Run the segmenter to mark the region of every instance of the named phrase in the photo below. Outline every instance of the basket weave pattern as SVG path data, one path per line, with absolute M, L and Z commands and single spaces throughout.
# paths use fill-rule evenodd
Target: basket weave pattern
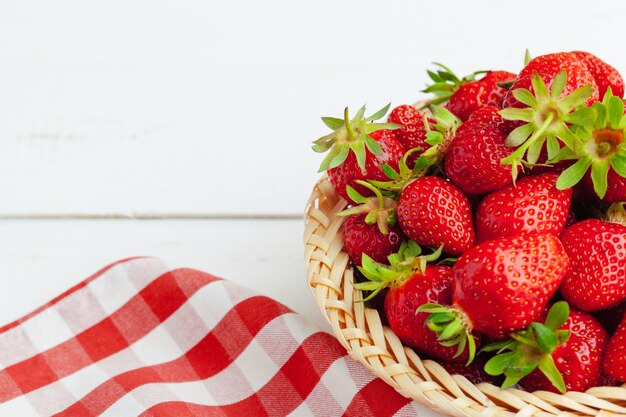
M 383 325 L 378 310 L 364 307 L 361 291 L 353 289 L 353 272 L 349 265 L 349 258 L 344 250 L 341 226 L 344 218 L 335 215 L 346 207 L 346 201 L 337 195 L 327 178 L 322 178 L 315 187 L 307 205 L 304 237 L 307 280 L 322 314 L 329 322 L 335 335 L 352 357 L 364 365 L 403 395 L 448 415 L 461 416 L 501 417 L 597 416 L 601 417 L 616 416 L 626 417 L 626 387 L 593 388 L 585 393 L 573 392 L 561 395 L 543 391 L 532 393 L 516 389 L 503 390 L 491 384 L 474 385 L 462 376 L 456 375 L 452 376 L 437 363 L 431 360 L 422 360 L 411 348 L 404 346 L 396 335 L 387 327 Z

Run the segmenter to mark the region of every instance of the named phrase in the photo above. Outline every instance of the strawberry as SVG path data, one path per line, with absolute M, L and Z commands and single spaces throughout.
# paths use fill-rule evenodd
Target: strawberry
M 566 223 L 571 202 L 572 189 L 558 190 L 555 185 L 559 174 L 548 172 L 540 175 L 524 177 L 518 181 L 516 185 L 512 185 L 487 195 L 480 204 L 475 217 L 476 234 L 479 242 L 526 233 L 547 233 L 558 237 L 563 230 Z
M 410 105 L 402 105 L 393 109 L 388 118 L 388 122 L 399 125 L 401 127 L 395 131 L 397 138 L 407 151 L 419 147 L 421 151 L 413 153 L 409 159 L 408 163 L 409 167 L 413 167 L 418 157 L 425 151 L 432 146 L 426 142 L 427 138 L 427 134 L 430 129 L 429 125 L 437 123 L 433 118 L 427 118 L 417 109 Z
M 378 143 L 381 149 L 380 155 L 374 155 L 369 149 L 365 150 L 366 155 L 365 170 L 360 169 L 355 153 L 350 153 L 344 162 L 338 166 L 328 169 L 328 173 L 329 179 L 338 194 L 352 202 L 347 195 L 346 187 L 350 186 L 362 194 L 369 194 L 368 190 L 356 182 L 358 180 L 383 180 L 387 178 L 382 168 L 382 164 L 386 164 L 397 169 L 398 163 L 404 153 L 404 149 L 397 140 L 396 136 L 392 131 L 386 130 L 380 130 L 371 133 L 369 136 Z
M 564 299 L 577 308 L 586 311 L 593 311 L 607 309 L 614 307 L 626 300 L 626 226 L 616 223 L 594 219 L 589 219 L 575 224 L 567 229 L 562 236 L 562 242 L 571 262 L 564 281 L 560 291 Z
M 497 106 L 487 106 L 479 109 L 474 112 L 465 123 L 462 124 L 457 130 L 457 134 L 464 128 L 473 126 L 476 124 L 485 124 L 496 128 L 507 134 L 510 132 L 509 127 L 509 122 L 503 119 L 499 113 L 502 109 Z
M 372 123 L 385 115 L 391 105 L 388 105 L 369 117 L 364 117 L 365 109 L 364 105 L 351 120 L 346 107 L 343 119 L 328 117 L 322 117 L 323 122 L 334 131 L 314 142 L 313 150 L 319 153 L 328 152 L 321 165 L 319 171 L 327 171 L 331 183 L 339 195 L 351 202 L 346 187 L 351 186 L 361 194 L 370 195 L 370 190 L 355 182 L 359 180 L 384 180 L 388 177 L 384 174 L 382 166 L 386 164 L 397 169 L 399 162 L 405 151 L 392 130 L 400 127 L 394 124 Z
M 432 92 L 438 97 L 432 103 L 442 103 L 447 101 L 446 108 L 465 122 L 476 110 L 486 106 L 500 106 L 507 90 L 498 84 L 515 80 L 515 74 L 504 71 L 479 71 L 460 79 L 446 66 L 439 64 L 435 64 L 440 68 L 436 72 L 428 70 L 428 75 L 434 83 L 426 88 L 423 92 Z M 485 74 L 481 79 L 476 80 L 476 75 Z
M 400 226 L 406 235 L 421 245 L 432 247 L 443 245 L 446 252 L 454 255 L 458 255 L 466 251 L 474 244 L 475 238 L 471 211 L 468 199 L 458 188 L 441 178 L 433 176 L 426 176 L 415 180 L 407 185 L 403 190 L 398 201 L 397 214 Z
M 500 83 L 504 83 L 515 79 L 515 74 L 503 71 L 493 71 L 488 73 L 480 80 L 463 84 L 451 96 L 446 106 L 450 111 L 462 120 L 468 120 L 472 113 L 485 106 L 500 106 L 507 91 L 507 90 L 499 86 Z
M 619 174 L 611 167 L 608 170 L 606 179 L 607 188 L 602 200 L 608 203 L 612 203 L 626 201 L 626 177 Z M 590 172 L 588 170 L 583 179 L 584 186 L 588 193 L 595 193 L 593 180 Z
M 524 234 L 517 236 L 494 240 L 477 245 L 462 255 L 453 267 L 453 304 L 449 306 L 433 304 L 424 304 L 417 311 L 431 313 L 427 321 L 431 323 L 430 327 L 446 344 L 463 343 L 474 330 L 494 339 L 506 338 L 510 333 L 524 328 L 543 313 L 547 303 L 556 291 L 562 280 L 568 265 L 568 258 L 558 238 L 544 234 Z
M 617 330 L 610 340 L 607 348 L 603 366 L 605 374 L 610 377 L 622 382 L 626 382 L 626 314 L 622 320 Z
M 441 249 L 429 255 L 421 255 L 421 249 L 413 240 L 403 243 L 398 253 L 389 257 L 390 267 L 374 262 L 364 254 L 363 261 L 363 266 L 358 270 L 371 281 L 354 284 L 357 289 L 373 291 L 368 300 L 384 288 L 389 288 L 384 303 L 385 313 L 389 326 L 402 342 L 428 355 L 453 362 L 466 362 L 469 356 L 469 349 L 443 346 L 439 343 L 435 334 L 426 327 L 425 321 L 427 314 L 416 314 L 417 307 L 425 303 L 450 303 L 452 295 L 452 268 L 441 265 L 426 265 L 435 260 L 441 254 Z
M 580 123 L 591 117 L 592 111 L 586 107 L 599 100 L 598 88 L 592 75 L 582 63 L 568 52 L 541 56 L 531 60 L 519 74 L 505 98 L 503 104 L 504 110 L 500 113 L 504 119 L 517 122 L 518 126 L 509 134 L 506 145 L 518 148 L 502 162 L 512 166 L 513 176 L 517 175 L 519 168 L 523 161 L 533 165 L 538 161 L 542 148 L 546 147 L 549 160 L 556 157 L 560 149 L 559 139 L 570 149 L 575 149 L 574 134 L 569 127 L 573 122 Z
M 556 367 L 563 377 L 566 391 L 576 391 L 583 392 L 592 387 L 602 385 L 602 362 L 609 338 L 606 331 L 597 320 L 587 313 L 572 310 L 567 321 L 560 329 L 570 331 L 570 338 L 562 345 L 557 347 L 551 354 Z M 522 387 L 531 392 L 539 390 L 557 392 L 559 391 L 540 370 L 536 369 L 519 382 Z
M 515 80 L 515 74 L 504 71 L 492 71 L 479 80 L 467 83 L 460 86 L 458 90 L 454 92 L 445 106 L 461 120 L 466 120 L 477 110 L 485 106 L 500 106 L 507 91 L 497 84 Z
M 617 70 L 602 60 L 589 52 L 579 51 L 574 51 L 570 53 L 582 62 L 592 75 L 598 87 L 599 96 L 603 97 L 608 89 L 608 88 L 612 88 L 613 94 L 620 98 L 624 96 L 624 80 Z
M 592 108 L 593 112 L 589 122 L 576 128 L 576 142 L 573 149 L 565 149 L 560 152 L 558 158 L 566 161 L 575 160 L 571 166 L 563 172 L 557 184 L 560 189 L 572 187 L 585 177 L 583 182 L 588 190 L 595 192 L 598 197 L 608 202 L 626 201 L 626 116 L 624 112 L 625 108 L 622 99 L 612 95 L 609 90 L 601 102 L 595 103 Z
M 398 225 L 391 226 L 386 234 L 381 232 L 377 224 L 368 224 L 366 221 L 367 214 L 364 213 L 348 216 L 343 225 L 343 232 L 345 248 L 347 253 L 356 265 L 361 265 L 362 254 L 366 254 L 371 258 L 378 262 L 383 263 L 387 263 L 387 257 L 398 250 L 404 238 L 402 231 Z
M 512 152 L 510 148 L 505 145 L 506 135 L 499 127 L 503 121 L 497 112 L 499 108 L 493 107 L 483 107 L 472 115 L 457 131 L 456 137 L 451 144 L 445 157 L 445 172 L 447 177 L 466 194 L 475 195 L 480 195 L 500 189 L 512 183 L 513 179 L 509 169 L 501 164 L 501 160 L 509 156 Z
M 575 56 L 569 53 L 562 52 L 539 56 L 530 60 L 518 75 L 509 91 L 506 95 L 503 102 L 503 107 L 525 107 L 524 103 L 520 102 L 512 93 L 515 89 L 524 88 L 532 91 L 532 85 L 531 80 L 533 72 L 539 74 L 548 87 L 550 87 L 557 75 L 564 70 L 567 72 L 567 81 L 562 90 L 559 96 L 563 96 L 567 95 L 581 87 L 590 85 L 594 91 L 588 99 L 585 104 L 590 105 L 599 100 L 599 89 L 592 74 L 583 63 Z
M 532 323 L 527 330 L 518 332 L 509 340 L 485 347 L 485 351 L 499 350 L 506 353 L 500 353 L 485 364 L 485 370 L 492 375 L 505 375 L 504 389 L 518 382 L 522 387 L 531 392 L 539 390 L 556 392 L 577 391 L 583 392 L 592 387 L 602 384 L 604 380 L 602 376 L 602 363 L 608 340 L 608 333 L 590 314 L 569 309 L 566 302 L 558 302 L 550 310 L 543 323 Z
M 365 181 L 357 180 L 356 184 L 365 188 L 373 193 L 375 197 L 365 197 L 350 186 L 346 186 L 348 198 L 358 204 L 345 210 L 337 215 L 342 216 L 348 216 L 343 225 L 344 242 L 346 251 L 356 266 L 361 265 L 362 254 L 366 254 L 378 262 L 385 263 L 388 256 L 397 251 L 405 237 L 397 223 L 396 208 L 396 201 L 390 198 L 383 196 L 380 190 Z

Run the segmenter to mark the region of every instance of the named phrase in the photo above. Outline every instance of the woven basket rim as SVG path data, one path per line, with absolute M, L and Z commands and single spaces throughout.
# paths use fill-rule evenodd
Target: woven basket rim
M 531 393 L 515 388 L 503 390 L 496 386 L 486 383 L 474 385 L 461 375 L 451 375 L 435 361 L 427 359 L 422 360 L 412 348 L 403 345 L 391 329 L 383 325 L 378 310 L 364 307 L 361 291 L 353 289 L 353 272 L 343 245 L 342 229 L 343 218 L 336 215 L 348 205 L 337 193 L 324 175 L 314 187 L 306 207 L 304 239 L 307 282 L 322 314 L 330 325 L 335 336 L 347 350 L 351 357 L 361 363 L 403 395 L 442 413 L 455 416 L 485 416 L 496 417 L 529 416 L 546 417 L 569 415 L 590 416 L 615 416 L 626 417 L 626 384 L 620 387 L 596 387 L 584 392 L 569 392 L 562 395 L 544 391 Z

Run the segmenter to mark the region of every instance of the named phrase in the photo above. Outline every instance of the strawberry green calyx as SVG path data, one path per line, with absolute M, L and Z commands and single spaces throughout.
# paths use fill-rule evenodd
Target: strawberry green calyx
M 604 198 L 608 185 L 607 178 L 610 167 L 622 177 L 626 178 L 626 115 L 624 115 L 624 103 L 621 98 L 615 97 L 609 88 L 601 102 L 594 103 L 591 108 L 594 112 L 591 124 L 576 127 L 576 134 L 580 139 L 579 145 L 574 149 L 563 150 L 555 159 L 560 160 L 572 159 L 577 161 L 562 173 L 557 183 L 557 188 L 563 189 L 572 187 L 582 179 L 586 172 L 590 171 L 594 189 L 599 198 Z
M 374 193 L 374 197 L 366 197 L 362 195 L 351 186 L 346 187 L 347 193 L 351 200 L 359 205 L 350 208 L 338 213 L 338 216 L 346 216 L 364 213 L 367 213 L 364 221 L 368 224 L 377 224 L 380 232 L 386 235 L 389 233 L 389 225 L 393 226 L 397 223 L 396 207 L 397 203 L 394 199 L 384 196 L 379 189 L 365 181 L 357 180 L 356 183 L 365 187 Z
M 551 354 L 560 346 L 566 343 L 570 336 L 569 330 L 559 330 L 566 322 L 570 313 L 569 305 L 564 300 L 554 304 L 550 310 L 544 323 L 533 323 L 525 330 L 512 334 L 510 339 L 493 343 L 483 348 L 481 352 L 497 352 L 497 355 L 490 359 L 485 365 L 485 371 L 492 376 L 502 375 L 506 378 L 502 386 L 503 390 L 518 383 L 523 378 L 538 368 L 560 392 L 565 393 L 566 389 L 563 377 L 557 368 Z
M 450 144 L 454 138 L 457 130 L 461 123 L 460 119 L 443 107 L 432 105 L 430 108 L 435 123 L 428 123 L 428 115 L 424 115 L 424 125 L 427 131 L 425 142 L 430 146 L 428 149 L 414 148 L 407 151 L 398 164 L 398 172 L 385 163 L 382 166 L 383 171 L 390 181 L 370 181 L 371 184 L 383 191 L 399 194 L 405 186 L 414 179 L 424 176 L 430 168 L 434 166 L 442 160 Z M 416 162 L 413 169 L 409 168 L 407 163 L 409 156 L 416 152 L 422 152 Z
M 353 284 L 355 288 L 360 290 L 372 292 L 362 301 L 367 301 L 373 298 L 382 290 L 392 285 L 397 285 L 412 276 L 417 272 L 425 273 L 428 262 L 435 262 L 440 257 L 443 250 L 443 245 L 433 252 L 429 254 L 422 254 L 422 248 L 415 242 L 411 240 L 407 240 L 402 243 L 398 252 L 389 256 L 389 266 L 378 263 L 373 260 L 367 255 L 363 253 L 362 260 L 362 265 L 357 269 L 370 281 Z
M 563 142 L 568 149 L 576 149 L 578 144 L 576 135 L 570 130 L 570 125 L 580 126 L 589 124 L 593 120 L 594 112 L 584 104 L 593 93 L 593 86 L 584 86 L 561 98 L 567 82 L 567 74 L 565 70 L 557 74 L 549 91 L 544 81 L 538 73 L 533 73 L 531 80 L 534 92 L 521 88 L 512 91 L 513 96 L 527 108 L 505 108 L 499 114 L 506 120 L 527 122 L 512 131 L 507 138 L 505 145 L 518 148 L 510 155 L 502 160 L 502 164 L 511 165 L 512 175 L 516 180 L 521 164 L 536 165 L 542 149 L 546 144 L 549 160 L 555 159 L 561 148 L 559 140 Z
M 431 93 L 435 95 L 434 99 L 429 101 L 428 104 L 440 104 L 445 102 L 464 84 L 475 81 L 478 75 L 486 74 L 489 71 L 477 71 L 462 78 L 460 78 L 445 65 L 438 63 L 434 63 L 432 64 L 439 68 L 433 71 L 427 70 L 428 76 L 433 82 L 433 84 L 427 86 L 422 92 L 427 93 Z
M 370 116 L 365 118 L 366 107 L 362 106 L 354 117 L 350 120 L 348 108 L 345 108 L 343 119 L 331 117 L 321 117 L 326 126 L 333 130 L 333 132 L 316 140 L 312 149 L 319 153 L 329 152 L 320 165 L 319 172 L 334 168 L 342 164 L 348 156 L 350 151 L 354 152 L 359 168 L 365 173 L 366 154 L 366 147 L 373 155 L 380 155 L 382 150 L 379 144 L 369 134 L 378 130 L 393 130 L 399 128 L 399 125 L 388 123 L 373 123 L 383 117 L 389 109 L 390 103 Z
M 459 357 L 464 352 L 467 346 L 469 355 L 467 364 L 469 365 L 474 359 L 476 355 L 476 341 L 472 331 L 472 326 L 469 320 L 464 313 L 453 306 L 446 306 L 438 304 L 424 304 L 417 309 L 416 313 L 429 313 L 426 323 L 430 330 L 437 334 L 440 344 L 447 347 L 458 346 L 455 357 Z

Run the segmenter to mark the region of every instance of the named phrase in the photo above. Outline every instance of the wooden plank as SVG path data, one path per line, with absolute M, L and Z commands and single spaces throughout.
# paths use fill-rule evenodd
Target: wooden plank
M 325 324 L 306 285 L 301 236 L 303 226 L 302 221 L 253 220 L 241 221 L 213 220 L 156 220 L 150 221 L 116 220 L 86 220 L 20 221 L 0 221 L 0 263 L 2 267 L 0 278 L 0 325 L 18 318 L 51 299 L 111 262 L 133 256 L 146 255 L 158 257 L 173 267 L 183 266 L 197 268 L 239 283 L 276 299 L 321 325 Z
M 526 46 L 535 54 L 564 49 L 590 49 L 622 69 L 626 66 L 626 57 L 607 39 L 620 24 L 624 2 L 606 1 L 603 8 L 585 9 L 584 31 L 576 24 L 564 24 L 552 30 L 541 16 L 558 16 L 558 22 L 579 22 L 581 2 L 528 0 L 507 19 L 499 1 L 470 2 L 455 0 L 446 3 L 445 11 L 439 2 L 399 1 L 392 7 L 372 0 L 336 2 L 328 0 L 307 3 L 272 0 L 262 2 L 136 1 L 83 2 L 74 0 L 41 1 L 25 0 L 0 4 L 0 215 L 95 215 L 210 214 L 300 214 L 321 158 L 311 154 L 308 142 L 326 132 L 317 116 L 340 113 L 345 105 L 358 106 L 366 101 L 372 109 L 391 101 L 397 104 L 416 100 L 426 80 L 424 70 L 431 60 L 443 61 L 462 73 L 481 68 L 519 69 Z

